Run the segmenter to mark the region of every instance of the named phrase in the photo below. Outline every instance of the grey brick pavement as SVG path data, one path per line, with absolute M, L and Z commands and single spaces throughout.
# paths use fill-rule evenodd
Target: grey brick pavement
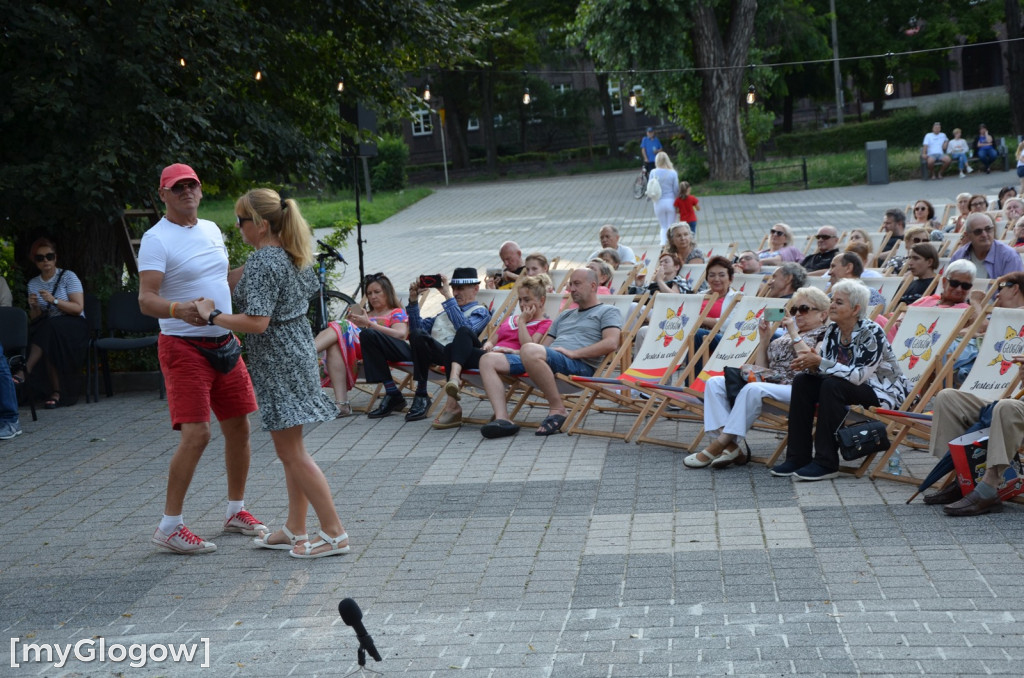
M 219 434 L 202 461 L 185 507 L 190 527 L 219 544 L 217 553 L 189 558 L 155 551 L 148 540 L 162 508 L 168 456 L 177 444 L 163 403 L 150 392 L 125 394 L 23 420 L 25 436 L 0 444 L 0 505 L 9 537 L 0 557 L 0 626 L 20 643 L 66 643 L 101 637 L 108 643 L 190 643 L 209 638 L 212 668 L 162 664 L 132 670 L 125 663 L 12 666 L 8 648 L 4 675 L 91 676 L 122 675 L 343 675 L 355 667 L 355 638 L 335 613 L 340 598 L 355 597 L 386 661 L 375 666 L 387 675 L 513 677 L 728 675 L 1020 675 L 1024 524 L 1016 506 L 996 516 L 955 521 L 920 503 L 906 506 L 907 485 L 845 477 L 832 482 L 796 485 L 755 464 L 713 473 L 687 470 L 672 450 L 576 436 L 483 440 L 474 429 L 441 432 L 394 417 L 374 422 L 358 416 L 308 428 L 306 441 L 328 477 L 353 544 L 352 554 L 308 563 L 251 547 L 246 537 L 220 534 L 225 491 Z M 630 245 L 643 245 L 655 231 L 649 206 L 628 197 L 629 174 L 617 174 L 447 188 L 383 224 L 367 228 L 369 271 L 386 270 L 397 279 L 470 261 L 487 266 L 503 239 L 573 258 L 584 257 L 601 222 L 619 223 Z M 969 186 L 991 193 L 1008 175 L 884 186 L 702 199 L 701 230 L 752 244 L 779 218 L 806 232 L 827 221 L 842 227 L 877 224 L 882 209 Z M 279 526 L 287 511 L 283 478 L 267 434 L 255 431 L 247 504 L 263 521 Z M 757 433 L 750 441 L 761 454 L 775 447 L 773 437 Z M 697 433 L 696 424 L 677 424 L 680 439 Z

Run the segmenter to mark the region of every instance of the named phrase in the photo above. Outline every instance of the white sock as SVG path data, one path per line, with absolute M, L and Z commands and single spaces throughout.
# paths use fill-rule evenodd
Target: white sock
M 227 505 L 226 514 L 226 519 L 230 519 L 232 517 L 240 511 L 244 509 L 244 501 L 242 500 L 235 501 L 229 500 Z
M 164 534 L 169 535 L 173 533 L 178 525 L 183 523 L 183 515 L 169 516 L 165 514 L 162 518 L 159 525 L 159 530 Z

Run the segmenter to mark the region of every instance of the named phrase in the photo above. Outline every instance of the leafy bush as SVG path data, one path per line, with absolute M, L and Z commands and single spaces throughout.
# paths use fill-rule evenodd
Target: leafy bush
M 407 184 L 407 170 L 410 153 L 408 147 L 400 136 L 385 135 L 377 144 L 378 155 L 370 160 L 370 173 L 372 185 L 375 191 L 394 190 L 403 190 Z
M 942 122 L 944 131 L 949 135 L 955 126 L 964 130 L 964 138 L 973 141 L 979 123 L 985 123 L 993 137 L 1007 136 L 1012 128 L 1009 105 L 1005 103 L 986 101 L 968 109 L 955 102 L 946 103 L 924 112 L 914 109 L 902 109 L 885 118 L 858 123 L 850 122 L 843 125 L 812 132 L 798 132 L 777 136 L 774 140 L 775 151 L 786 156 L 802 155 L 806 156 L 856 150 L 863 151 L 866 141 L 886 140 L 890 147 L 907 148 L 920 147 L 922 139 L 936 121 Z

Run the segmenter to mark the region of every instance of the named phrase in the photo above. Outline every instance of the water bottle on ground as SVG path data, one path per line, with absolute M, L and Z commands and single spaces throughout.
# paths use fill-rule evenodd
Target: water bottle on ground
M 892 475 L 902 475 L 902 467 L 901 458 L 899 450 L 896 450 L 889 459 L 887 466 L 887 472 Z

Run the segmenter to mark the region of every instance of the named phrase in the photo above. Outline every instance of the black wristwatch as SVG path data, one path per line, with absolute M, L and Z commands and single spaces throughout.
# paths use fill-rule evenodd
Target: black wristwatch
M 208 325 L 214 325 L 214 319 L 218 316 L 222 314 L 222 311 L 215 309 L 209 314 L 208 320 Z

